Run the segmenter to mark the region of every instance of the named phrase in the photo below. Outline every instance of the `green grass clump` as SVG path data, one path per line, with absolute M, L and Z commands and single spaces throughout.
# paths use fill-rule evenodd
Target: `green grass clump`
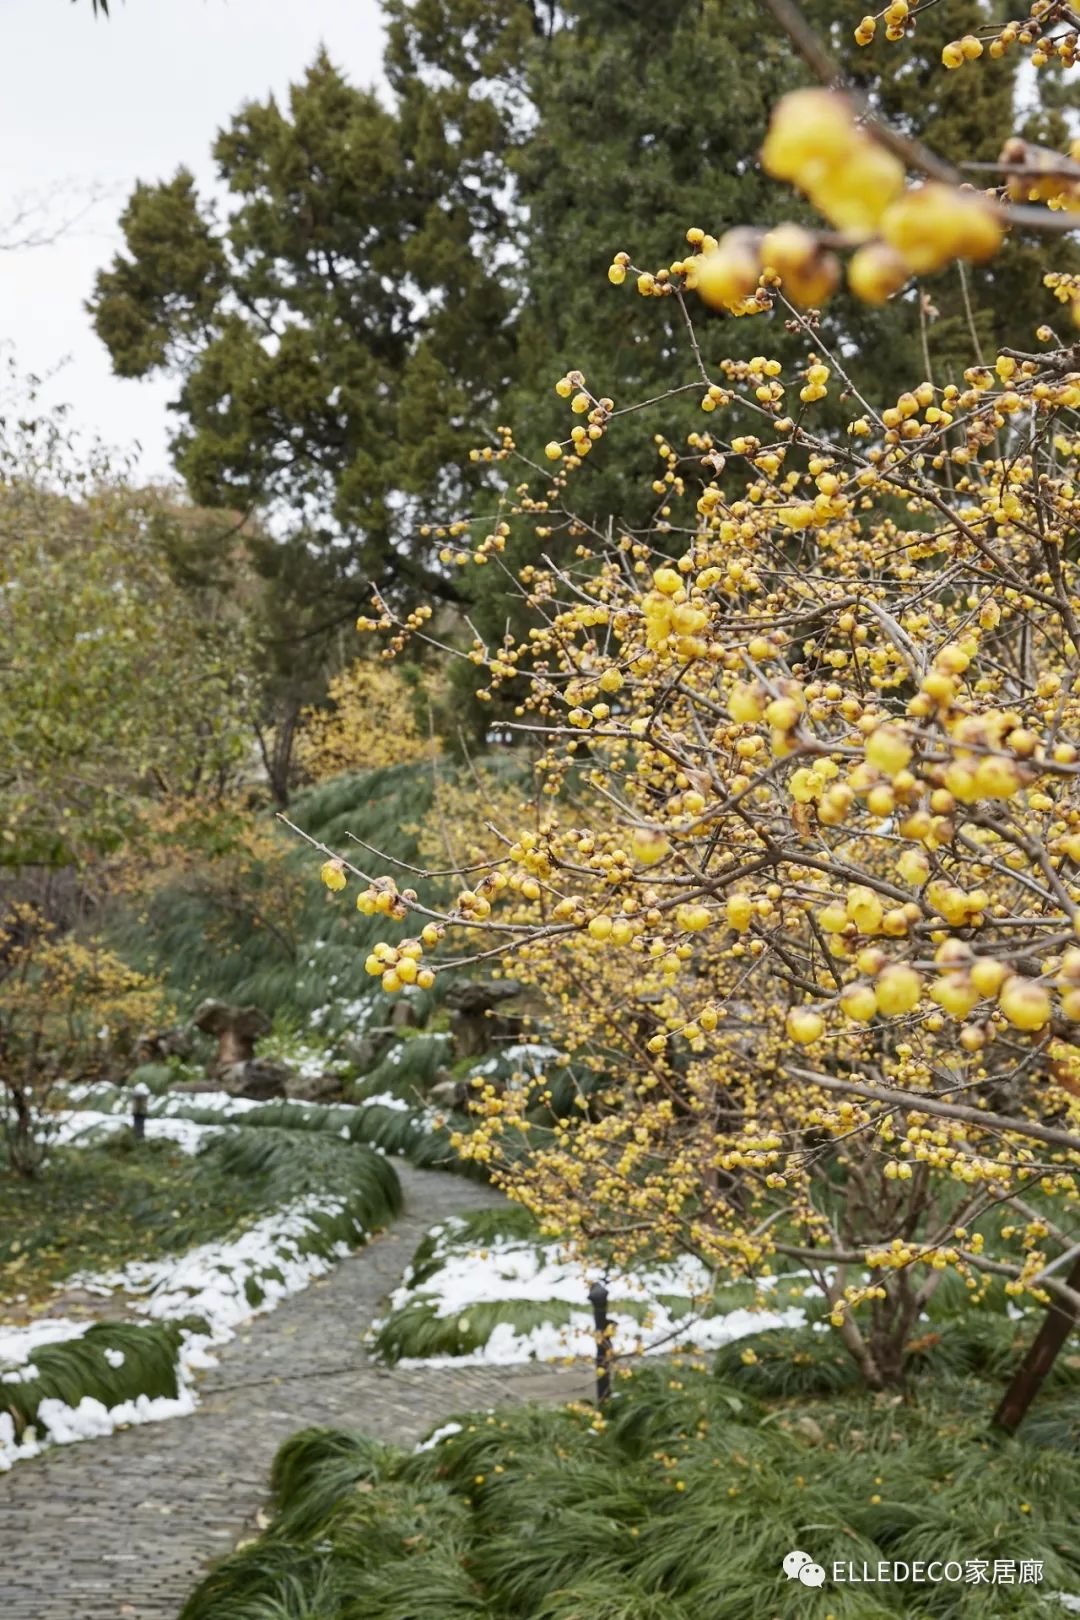
M 419 1030 L 415 1032 L 402 1031 L 402 1036 L 353 1089 L 353 1100 L 359 1102 L 372 1095 L 389 1094 L 413 1103 L 434 1083 L 437 1071 L 448 1063 L 450 1056 L 450 1036 L 444 1032 Z
M 838 1393 L 855 1386 L 861 1381 L 857 1367 L 835 1333 L 808 1334 L 802 1329 L 775 1329 L 728 1343 L 717 1354 L 717 1370 L 733 1387 L 762 1398 L 791 1398 Z
M 27 1368 L 18 1369 L 15 1379 L 6 1379 L 0 1370 L 0 1412 L 6 1411 L 12 1417 L 17 1440 L 37 1418 L 40 1402 L 55 1398 L 74 1408 L 85 1396 L 98 1400 L 109 1410 L 140 1395 L 176 1398 L 178 1390 L 176 1363 L 181 1337 L 180 1324 L 155 1322 L 144 1324 L 104 1322 L 91 1326 L 82 1337 L 39 1346 L 32 1354 L 29 1364 L 37 1376 L 26 1376 Z M 104 1352 L 113 1352 L 113 1362 Z
M 406 1293 L 378 1326 L 371 1340 L 377 1355 L 385 1361 L 469 1356 L 484 1347 L 498 1327 L 508 1327 L 521 1337 L 545 1325 L 558 1331 L 572 1324 L 591 1332 L 592 1318 L 583 1281 L 578 1299 L 515 1297 L 512 1283 L 504 1296 L 480 1300 L 453 1314 L 443 1312 L 438 1275 L 446 1265 L 470 1259 L 479 1251 L 533 1251 L 542 1264 L 558 1253 L 558 1240 L 542 1233 L 534 1217 L 520 1205 L 506 1204 L 450 1217 L 423 1235 L 407 1273 Z M 666 1310 L 672 1323 L 684 1323 L 688 1338 L 697 1319 L 758 1307 L 768 1310 L 789 1303 L 783 1278 L 775 1294 L 759 1292 L 751 1282 L 743 1280 L 721 1284 L 706 1300 L 657 1287 L 647 1299 L 614 1296 L 609 1311 L 614 1322 L 629 1318 L 644 1327 L 658 1306 Z M 791 1292 L 801 1298 L 804 1290 L 792 1286 Z M 680 1279 L 672 1274 L 673 1288 Z
M 927 1373 L 908 1402 L 850 1389 L 815 1398 L 760 1401 L 696 1364 L 642 1367 L 618 1384 L 601 1423 L 588 1407 L 518 1407 L 459 1417 L 460 1430 L 429 1449 L 409 1454 L 345 1432 L 311 1430 L 296 1436 L 279 1453 L 273 1480 L 276 1514 L 268 1533 L 221 1564 L 191 1596 L 181 1620 L 475 1620 L 769 1620 L 798 1613 L 799 1620 L 932 1620 L 981 1615 L 1046 1616 L 1046 1592 L 1080 1590 L 1080 1548 L 1072 1528 L 1078 1501 L 1074 1450 L 1045 1433 L 1008 1440 L 987 1428 L 997 1389 L 986 1380 Z M 824 1565 L 936 1558 L 1037 1559 L 1044 1564 L 1042 1585 L 847 1585 L 792 1589 L 780 1569 L 784 1554 L 798 1546 Z
M 360 1101 L 350 1110 L 292 1100 L 273 1101 L 233 1116 L 219 1110 L 199 1106 L 197 1095 L 189 1102 L 170 1099 L 169 1116 L 189 1119 L 199 1124 L 220 1125 L 231 1118 L 243 1128 L 273 1127 L 308 1132 L 324 1132 L 340 1139 L 344 1130 L 352 1142 L 371 1146 L 392 1157 L 402 1157 L 419 1168 L 441 1170 L 485 1183 L 488 1176 L 482 1164 L 461 1159 L 451 1145 L 451 1129 L 445 1125 L 435 1125 L 427 1113 Z M 114 1111 L 126 1105 L 114 1099 L 106 1100 L 106 1111 Z M 102 1107 L 96 1096 L 86 1100 L 86 1107 Z M 468 1122 L 455 1121 L 456 1129 L 472 1129 Z M 160 1111 L 151 1104 L 150 1116 Z
M 363 970 L 364 957 L 386 930 L 383 917 L 364 918 L 354 910 L 355 885 L 330 904 L 317 875 L 322 856 L 276 823 L 268 811 L 265 827 L 277 840 L 289 878 L 300 883 L 283 909 L 281 872 L 276 862 L 249 871 L 240 905 L 232 892 L 216 899 L 212 883 L 178 881 L 140 899 L 139 905 L 109 918 L 110 942 L 135 966 L 161 974 L 179 1007 L 191 1009 L 203 996 L 253 1004 L 305 1031 L 314 1011 L 323 1012 L 319 1036 L 332 1038 L 361 1023 L 368 1026 L 386 1023 L 393 1000 Z M 424 866 L 419 834 L 432 805 L 433 777 L 427 762 L 344 774 L 295 798 L 289 817 L 306 832 L 345 855 L 356 848 L 350 833 L 381 849 L 386 842 L 386 828 L 393 828 L 392 852 L 402 861 Z M 441 975 L 433 992 L 413 992 L 421 1024 L 434 1014 L 448 979 Z M 437 899 L 436 885 L 408 875 L 423 900 Z M 518 770 L 517 761 L 494 759 L 488 768 L 500 772 Z M 404 869 L 386 868 L 404 882 Z M 361 1001 L 363 1016 L 347 1009 Z
M 339 1237 L 354 1240 L 357 1225 L 368 1232 L 385 1226 L 401 1209 L 401 1189 L 391 1162 L 361 1143 L 324 1131 L 295 1132 L 269 1123 L 260 1127 L 243 1124 L 210 1138 L 195 1157 L 162 1138 L 138 1143 L 126 1132 L 105 1139 L 101 1145 L 57 1150 L 45 1176 L 31 1182 L 0 1172 L 0 1307 L 14 1304 L 15 1295 L 42 1298 L 75 1273 L 115 1270 L 133 1259 L 156 1257 L 232 1236 L 273 1210 L 315 1191 L 344 1201 Z M 221 1124 L 221 1116 L 205 1112 L 206 1123 Z
M 408 1358 L 460 1357 L 469 1355 L 485 1346 L 497 1326 L 509 1324 L 516 1333 L 525 1334 L 545 1324 L 560 1326 L 570 1323 L 575 1307 L 564 1300 L 504 1300 L 477 1302 L 456 1315 L 441 1316 L 432 1302 L 420 1298 L 409 1302 L 393 1312 L 381 1323 L 372 1337 L 372 1347 L 380 1358 L 391 1363 Z
M 228 1185 L 236 1181 L 253 1185 L 267 1210 L 280 1207 L 315 1191 L 320 1197 L 341 1197 L 348 1205 L 349 1214 L 367 1231 L 382 1228 L 402 1210 L 401 1186 L 390 1160 L 364 1146 L 319 1132 L 300 1133 L 266 1127 L 235 1129 L 212 1139 L 198 1158 L 204 1183 Z

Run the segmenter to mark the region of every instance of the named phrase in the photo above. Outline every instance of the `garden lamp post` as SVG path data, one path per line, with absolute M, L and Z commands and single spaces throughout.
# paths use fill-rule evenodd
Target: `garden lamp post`
M 150 1095 L 149 1087 L 143 1082 L 138 1082 L 132 1089 L 132 1124 L 135 1140 L 142 1140 L 145 1136 L 145 1130 L 148 1099 Z
M 594 1314 L 596 1345 L 596 1397 L 598 1406 L 604 1404 L 611 1394 L 611 1372 L 612 1348 L 610 1323 L 607 1313 L 608 1291 L 606 1282 L 599 1280 L 590 1286 L 588 1297 Z

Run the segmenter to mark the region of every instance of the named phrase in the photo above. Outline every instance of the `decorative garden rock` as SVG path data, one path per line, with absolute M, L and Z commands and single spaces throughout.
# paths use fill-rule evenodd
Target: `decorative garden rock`
M 270 1030 L 270 1020 L 260 1009 L 252 1005 L 240 1007 L 216 1000 L 205 1000 L 197 1009 L 193 1020 L 195 1027 L 217 1038 L 218 1050 L 207 1071 L 213 1076 L 223 1076 L 225 1071 L 253 1060 L 256 1040 Z
M 521 994 L 521 987 L 516 981 L 461 981 L 451 985 L 446 994 L 445 1003 L 450 1011 L 450 1025 L 455 1058 L 480 1056 L 491 1047 L 495 1039 L 508 1033 L 513 1021 L 497 1017 L 494 1012 L 496 1006 Z
M 218 1077 L 223 1086 L 235 1096 L 256 1100 L 266 1100 L 284 1097 L 289 1094 L 289 1086 L 298 1080 L 295 1071 L 287 1064 L 268 1058 L 253 1058 L 248 1061 L 233 1064 L 220 1071 Z

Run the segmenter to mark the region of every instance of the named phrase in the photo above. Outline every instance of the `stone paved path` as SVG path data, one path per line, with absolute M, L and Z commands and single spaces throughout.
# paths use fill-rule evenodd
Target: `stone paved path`
M 201 1403 L 194 1416 L 130 1429 L 107 1438 L 54 1448 L 0 1476 L 0 1618 L 6 1620 L 172 1620 L 207 1564 L 249 1533 L 266 1494 L 269 1465 L 279 1444 L 298 1428 L 319 1423 L 358 1428 L 388 1441 L 409 1444 L 454 1410 L 534 1399 L 586 1399 L 593 1389 L 588 1369 L 511 1368 L 399 1369 L 379 1367 L 366 1357 L 360 1338 L 389 1291 L 397 1284 L 424 1230 L 444 1215 L 498 1202 L 498 1194 L 454 1176 L 417 1170 L 398 1162 L 407 1208 L 395 1226 L 321 1280 L 253 1323 L 219 1353 L 219 1366 L 201 1382 Z

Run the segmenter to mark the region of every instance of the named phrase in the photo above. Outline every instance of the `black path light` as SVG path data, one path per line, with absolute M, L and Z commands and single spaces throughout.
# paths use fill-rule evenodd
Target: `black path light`
M 148 1102 L 150 1091 L 148 1086 L 143 1082 L 138 1082 L 132 1089 L 132 1124 L 135 1140 L 142 1140 L 145 1136 L 145 1131 Z
M 594 1314 L 596 1345 L 596 1397 L 598 1405 L 602 1405 L 611 1395 L 611 1366 L 613 1355 L 611 1325 L 607 1314 L 608 1292 L 606 1280 L 599 1280 L 591 1285 L 588 1296 Z

